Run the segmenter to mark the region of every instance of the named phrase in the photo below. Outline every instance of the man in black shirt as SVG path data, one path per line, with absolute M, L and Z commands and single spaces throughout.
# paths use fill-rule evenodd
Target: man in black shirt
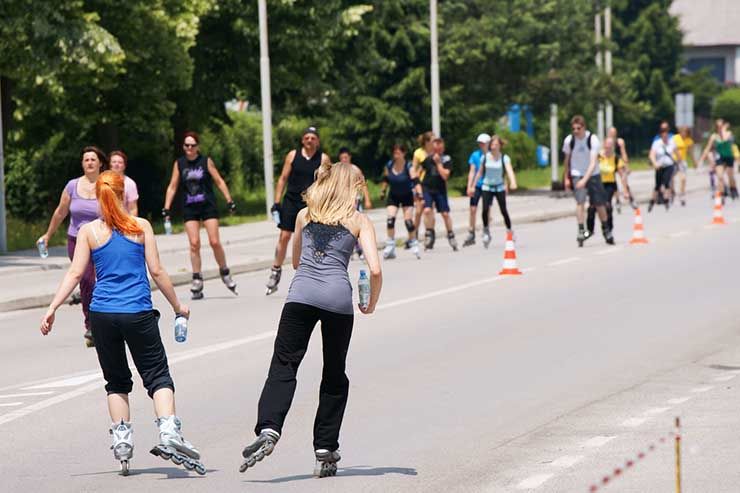
M 435 242 L 435 219 L 433 207 L 442 215 L 447 231 L 447 235 L 450 246 L 457 252 L 458 247 L 454 233 L 447 193 L 447 181 L 451 175 L 452 163 L 450 156 L 445 153 L 445 146 L 443 138 L 435 138 L 433 152 L 429 153 L 421 165 L 422 169 L 422 185 L 424 200 L 424 219 L 426 231 L 425 236 L 425 250 L 431 250 Z

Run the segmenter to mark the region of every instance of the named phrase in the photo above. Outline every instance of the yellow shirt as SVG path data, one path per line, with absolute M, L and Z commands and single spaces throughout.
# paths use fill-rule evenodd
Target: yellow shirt
M 624 167 L 624 163 L 620 160 L 617 166 L 617 156 L 615 155 L 607 157 L 602 154 L 599 154 L 599 165 L 602 183 L 616 183 L 616 171 Z
M 693 140 L 690 136 L 683 138 L 680 134 L 676 134 L 672 137 L 676 146 L 680 161 L 687 161 L 688 157 L 688 152 L 690 148 L 695 144 Z
M 739 149 L 737 144 L 733 144 L 732 147 L 733 152 L 733 156 L 735 161 L 740 160 L 740 149 Z
M 420 168 L 423 161 L 427 158 L 427 154 L 423 148 L 419 147 L 414 151 L 412 164 L 418 175 L 420 180 L 423 180 L 425 172 Z

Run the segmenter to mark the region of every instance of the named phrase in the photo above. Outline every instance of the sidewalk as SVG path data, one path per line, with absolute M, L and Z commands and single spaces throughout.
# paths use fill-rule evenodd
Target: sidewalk
M 52 247 L 48 259 L 40 259 L 35 249 L 22 251 L 0 257 L 0 275 L 5 281 L 0 287 L 0 312 L 48 306 L 69 264 L 65 247 Z M 220 233 L 231 271 L 235 274 L 269 268 L 272 262 L 277 233 L 275 225 L 270 221 L 253 223 L 221 228 Z M 570 193 L 550 193 L 547 189 L 512 194 L 506 199 L 515 230 L 518 224 L 553 220 L 574 215 L 574 202 Z M 161 260 L 176 285 L 188 284 L 191 278 L 188 242 L 184 233 L 170 235 L 158 235 L 157 240 Z M 637 200 L 644 201 L 648 199 L 654 182 L 653 173 L 649 171 L 633 172 L 630 177 L 630 185 Z M 461 236 L 467 231 L 468 217 L 468 198 L 458 197 L 450 200 L 456 235 Z M 203 269 L 204 279 L 218 278 L 218 269 L 209 246 L 207 237 L 203 230 L 201 234 Z M 386 215 L 384 207 L 367 212 L 375 224 L 379 245 L 386 237 L 385 229 Z M 690 170 L 688 181 L 688 193 L 707 189 L 707 179 L 705 174 Z M 493 221 L 495 227 L 501 227 L 501 218 L 494 204 Z M 397 236 L 402 239 L 406 234 L 402 221 L 397 223 Z M 437 229 L 440 233 L 444 229 L 437 218 Z M 480 229 L 480 215 L 477 223 Z

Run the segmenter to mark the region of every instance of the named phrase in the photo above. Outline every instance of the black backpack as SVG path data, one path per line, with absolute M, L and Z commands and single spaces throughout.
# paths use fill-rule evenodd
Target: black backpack
M 591 143 L 591 139 L 593 135 L 591 132 L 588 132 L 587 137 L 587 147 L 589 151 L 590 151 L 592 147 Z M 571 154 L 574 149 L 575 145 L 575 137 L 572 133 L 571 135 L 570 148 Z

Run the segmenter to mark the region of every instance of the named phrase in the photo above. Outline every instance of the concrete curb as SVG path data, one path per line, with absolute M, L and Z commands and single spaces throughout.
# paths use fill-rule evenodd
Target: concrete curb
M 44 307 L 49 305 L 53 298 L 54 292 L 46 294 L 0 302 L 0 312 L 5 312 Z M 522 224 L 552 221 L 573 216 L 575 207 L 574 206 L 567 209 L 552 212 L 540 211 L 519 215 L 512 214 L 512 219 L 515 224 Z M 239 274 L 264 270 L 271 267 L 273 261 L 267 260 L 233 264 L 229 266 L 232 274 Z M 190 284 L 192 277 L 191 273 L 174 273 L 170 274 L 173 285 L 180 286 Z M 217 268 L 207 269 L 202 272 L 204 280 L 219 279 L 220 275 Z M 635 199 L 637 203 L 647 203 L 652 195 L 649 191 L 644 193 L 636 194 Z M 455 235 L 461 235 L 467 233 L 468 229 L 467 225 L 454 228 Z M 703 189 L 687 189 L 687 194 L 691 195 L 703 191 Z M 285 265 L 290 265 L 291 257 L 286 257 Z M 382 241 L 377 248 L 382 249 L 384 245 Z M 158 289 L 152 281 L 152 290 Z M 263 234 L 256 239 L 265 239 Z M 497 220 L 494 224 L 499 225 L 501 220 Z

